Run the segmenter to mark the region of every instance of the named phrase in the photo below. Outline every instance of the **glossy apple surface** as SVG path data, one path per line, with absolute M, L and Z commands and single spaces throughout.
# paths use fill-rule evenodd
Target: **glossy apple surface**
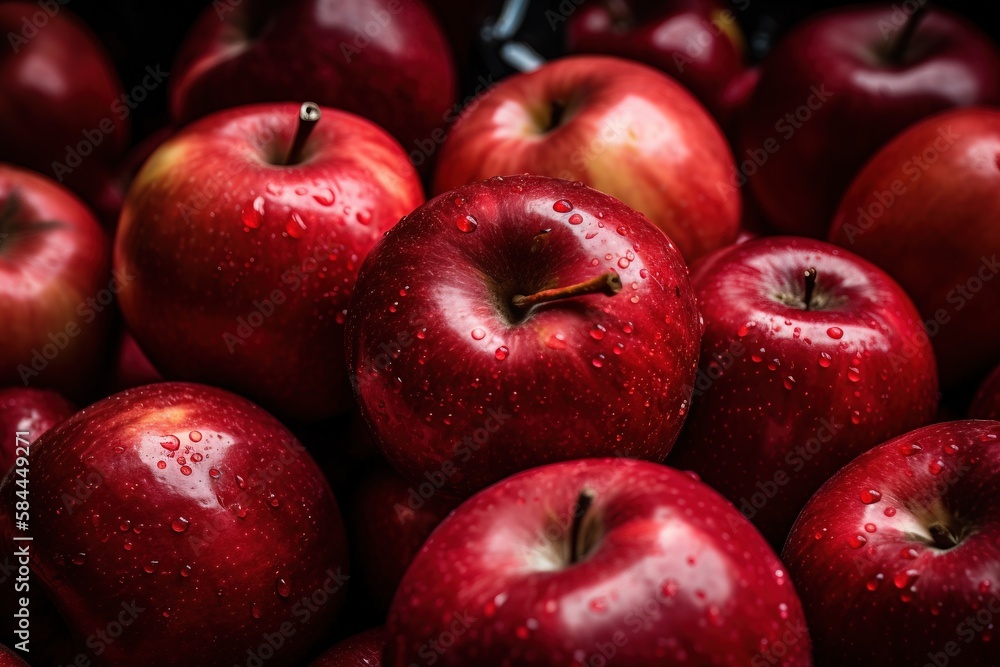
M 187 127 L 163 144 L 147 161 L 129 191 L 116 238 L 115 266 L 135 277 L 121 293 L 121 308 L 132 334 L 164 377 L 201 381 L 235 390 L 286 417 L 314 421 L 346 410 L 352 405 L 343 352 L 343 322 L 358 268 L 381 234 L 423 201 L 418 177 L 397 143 L 381 129 L 356 116 L 325 107 L 295 164 L 285 164 L 299 120 L 298 104 L 252 105 L 220 112 Z
M 985 667 L 997 664 L 995 619 L 1000 610 L 1000 552 L 997 511 L 1000 488 L 1000 421 L 959 421 L 929 426 L 893 439 L 855 459 L 817 492 L 797 521 L 783 553 L 802 600 L 816 648 L 816 664 L 830 667 L 942 665 Z
M 644 214 L 672 239 L 688 261 L 735 240 L 739 224 L 740 194 L 734 183 L 734 166 L 731 152 L 718 126 L 688 91 L 667 76 L 647 66 L 616 58 L 593 56 L 577 56 L 554 61 L 529 74 L 518 75 L 502 81 L 465 110 L 451 130 L 437 163 L 434 186 L 437 193 L 492 176 L 531 173 L 578 181 L 617 198 Z
M 980 386 L 969 410 L 969 417 L 975 419 L 983 419 L 1000 420 L 1000 366 L 998 366 Z
M 943 386 L 954 387 L 965 381 L 977 381 L 1000 360 L 1000 307 L 1000 203 L 995 196 L 1000 180 L 1000 110 L 977 108 L 955 110 L 929 118 L 900 134 L 875 155 L 854 180 L 841 203 L 829 234 L 832 241 L 880 266 L 906 290 L 923 317 L 934 346 Z
M 456 96 L 456 77 L 450 49 L 433 14 L 422 0 L 297 0 L 279 3 L 248 0 L 223 7 L 207 7 L 184 41 L 171 72 L 170 108 L 176 122 L 185 123 L 214 111 L 243 104 L 307 99 L 365 116 L 390 132 L 411 153 L 429 141 L 434 147 L 442 141 Z
M 291 433 L 264 411 L 236 395 L 203 385 L 163 383 L 116 394 L 81 411 L 34 443 L 30 457 L 32 594 L 49 598 L 90 661 L 106 664 L 229 666 L 259 651 L 270 632 L 284 636 L 281 656 L 292 663 L 334 623 L 348 572 L 346 540 L 337 504 L 319 469 Z M 21 545 L 14 539 L 24 532 L 15 526 L 16 476 L 11 474 L 0 483 L 2 550 L 8 555 Z M 113 642 L 87 642 L 114 622 L 121 623 Z M 212 642 L 189 641 L 207 628 L 212 628 Z
M 812 495 L 830 476 L 859 454 L 889 438 L 931 421 L 937 404 L 937 379 L 933 354 L 917 312 L 902 290 L 883 272 L 862 259 L 826 242 L 790 237 L 771 237 L 752 240 L 709 256 L 694 266 L 691 276 L 705 324 L 700 365 L 688 420 L 668 462 L 675 467 L 694 470 L 703 480 L 731 500 L 776 547 L 781 547 L 798 513 Z M 817 273 L 807 308 L 804 272 L 811 268 Z
M 548 462 L 616 453 L 660 461 L 671 448 L 683 423 L 695 370 L 701 327 L 684 262 L 671 242 L 642 216 L 613 198 L 579 184 L 540 176 L 496 177 L 434 198 L 394 226 L 368 257 L 360 275 L 348 323 L 349 364 L 361 410 L 380 449 L 394 467 L 417 485 L 428 482 L 448 494 L 463 497 L 512 473 Z M 542 303 L 515 306 L 516 298 L 608 279 L 620 281 L 621 291 L 588 293 Z
M 384 615 L 407 568 L 435 527 L 457 506 L 458 502 L 442 493 L 429 482 L 419 485 L 412 484 L 392 469 L 378 469 L 362 481 L 352 498 L 349 526 L 356 584 L 363 590 L 366 602 Z
M 308 667 L 380 667 L 382 663 L 382 655 L 386 639 L 386 633 L 384 628 L 374 628 L 357 635 L 345 639 L 327 651 L 311 663 Z
M 0 314 L 0 385 L 51 387 L 72 398 L 85 398 L 92 392 L 105 359 L 111 307 L 116 292 L 127 281 L 125 274 L 110 274 L 110 244 L 91 212 L 73 194 L 50 179 L 21 168 L 0 163 Z
M 718 118 L 725 111 L 724 92 L 728 83 L 742 71 L 744 40 L 733 9 L 727 3 L 716 0 L 671 0 L 667 2 L 656 2 L 652 0 L 613 0 L 586 3 L 569 18 L 567 39 L 570 52 L 613 55 L 645 63 L 661 70 L 684 85 Z
M 784 233 L 824 237 L 839 201 L 855 174 L 880 147 L 909 125 L 936 112 L 959 106 L 1000 103 L 1000 55 L 992 41 L 967 20 L 941 9 L 929 7 L 921 14 L 908 14 L 917 3 L 840 8 L 812 18 L 791 30 L 776 46 L 761 65 L 761 78 L 740 122 L 737 160 L 741 173 L 769 219 Z M 912 33 L 905 27 L 912 18 Z
M 755 663 L 789 666 L 811 665 L 809 638 L 796 594 L 781 562 L 749 522 L 715 492 L 681 472 L 656 464 L 625 459 L 591 459 L 544 466 L 506 479 L 463 503 L 432 535 L 404 577 L 388 619 L 387 665 L 399 666 L 433 658 L 440 666 L 467 666 L 600 664 L 615 667 L 675 664 L 743 666 Z
M 0 5 L 0 32 L 8 43 L 0 52 L 0 138 L 0 162 L 10 162 L 27 167 L 56 179 L 92 204 L 96 204 L 111 175 L 111 168 L 127 147 L 129 141 L 131 108 L 123 101 L 122 84 L 104 48 L 97 38 L 63 3 L 5 2 Z
M 72 415 L 77 410 L 71 403 L 54 391 L 17 387 L 0 389 L 0 432 L 3 436 L 0 446 L 0 479 L 13 465 L 15 460 L 20 454 L 17 450 L 19 446 L 32 443 L 44 433 Z

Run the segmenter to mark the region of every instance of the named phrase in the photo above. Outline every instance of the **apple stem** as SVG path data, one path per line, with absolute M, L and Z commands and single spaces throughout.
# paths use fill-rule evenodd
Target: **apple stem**
M 291 165 L 299 163 L 301 159 L 301 153 L 311 133 L 321 116 L 321 109 L 316 103 L 310 102 L 306 102 L 301 105 L 299 112 L 299 120 L 296 132 L 285 163 L 287 165 Z
M 929 527 L 929 531 L 934 542 L 934 546 L 940 549 L 949 549 L 958 545 L 960 541 L 958 537 L 946 526 L 941 524 L 934 524 Z
M 596 497 L 596 493 L 591 489 L 582 489 L 578 495 L 574 509 L 571 529 L 570 542 L 571 549 L 570 564 L 575 564 L 581 561 L 585 555 L 585 546 L 582 542 L 584 538 L 583 523 L 586 515 Z
M 618 274 L 614 271 L 608 271 L 589 280 L 574 285 L 558 288 L 543 290 L 530 295 L 515 295 L 512 299 L 513 307 L 524 310 L 539 304 L 590 294 L 602 293 L 612 297 L 622 290 L 622 283 Z
M 804 271 L 804 303 L 806 312 L 810 310 L 813 295 L 817 279 L 817 269 L 810 267 Z
M 907 18 L 897 39 L 891 48 L 890 55 L 890 60 L 894 62 L 901 62 L 921 20 L 926 14 L 930 2 L 922 2 Z

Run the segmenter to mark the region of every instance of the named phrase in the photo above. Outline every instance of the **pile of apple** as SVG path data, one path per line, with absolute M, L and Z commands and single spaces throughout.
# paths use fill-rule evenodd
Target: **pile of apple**
M 567 55 L 457 95 L 484 17 L 495 38 L 516 10 L 436 0 L 307 0 L 211 3 L 189 31 L 166 78 L 171 123 L 132 147 L 129 112 L 142 101 L 126 92 L 98 38 L 61 2 L 2 2 L 0 10 L 0 167 L 0 635 L 0 665 L 597 667 L 710 666 L 996 667 L 1000 660 L 1000 52 L 968 19 L 918 0 L 832 10 L 791 26 L 760 63 L 749 64 L 739 26 L 749 3 L 712 0 L 550 2 L 543 12 Z M 509 33 L 511 54 L 527 48 Z

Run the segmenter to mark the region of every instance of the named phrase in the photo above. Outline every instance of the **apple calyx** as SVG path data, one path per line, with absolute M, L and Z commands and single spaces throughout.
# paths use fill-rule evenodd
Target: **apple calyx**
M 617 294 L 622 290 L 622 283 L 618 273 L 612 270 L 597 276 L 589 280 L 573 285 L 543 290 L 529 295 L 514 295 L 511 302 L 516 311 L 523 312 L 536 305 L 584 295 L 601 293 L 611 297 Z
M 295 135 L 288 154 L 283 164 L 288 165 L 298 164 L 301 160 L 302 155 L 302 151 L 313 129 L 320 119 L 322 114 L 320 108 L 316 103 L 310 102 L 305 102 L 300 106 L 298 124 Z
M 944 550 L 950 549 L 961 543 L 961 536 L 954 533 L 948 526 L 941 524 L 933 524 L 928 529 L 935 547 Z
M 907 18 L 896 41 L 890 47 L 888 58 L 891 63 L 901 63 L 904 59 L 904 57 L 919 24 L 923 17 L 926 15 L 929 3 L 923 1 Z
M 572 566 L 584 560 L 589 554 L 597 539 L 597 528 L 596 521 L 592 520 L 592 514 L 590 510 L 596 497 L 596 492 L 588 488 L 583 488 L 577 497 L 574 509 L 570 535 L 570 554 L 568 564 Z

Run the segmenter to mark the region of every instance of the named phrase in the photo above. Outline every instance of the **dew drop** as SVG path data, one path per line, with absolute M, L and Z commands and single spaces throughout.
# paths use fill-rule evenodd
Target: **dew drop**
M 565 213 L 569 212 L 573 210 L 573 205 L 567 200 L 563 199 L 557 201 L 553 204 L 553 208 L 556 212 Z
M 475 340 L 481 340 L 485 338 L 486 332 L 480 328 L 476 328 L 471 331 L 471 337 Z
M 258 195 L 250 204 L 244 207 L 241 213 L 241 222 L 249 229 L 256 229 L 260 227 L 264 213 L 264 198 Z
M 884 574 L 879 573 L 872 579 L 867 582 L 866 586 L 867 590 L 874 592 L 878 589 L 881 583 L 884 579 Z
M 863 503 L 867 505 L 873 504 L 879 502 L 883 495 L 878 491 L 874 489 L 863 489 L 860 494 L 860 498 Z
M 893 517 L 896 513 L 896 509 L 892 507 L 886 507 L 884 511 L 885 516 L 889 517 Z
M 313 199 L 322 206 L 332 206 L 336 200 L 335 194 L 332 189 L 327 188 L 324 192 L 315 194 L 313 195 Z
M 256 602 L 251 605 L 251 614 L 253 618 L 257 619 L 261 618 L 262 614 L 260 607 Z
M 74 554 L 71 558 L 72 563 L 78 566 L 82 566 L 86 561 L 86 554 L 81 552 L 81 553 Z
M 495 358 L 500 361 L 504 360 L 508 357 L 509 349 L 505 346 L 501 346 L 496 349 L 495 354 Z
M 877 527 L 875 524 L 871 523 L 866 523 L 864 527 L 866 532 L 871 533 L 873 533 L 877 531 Z
M 867 539 L 864 535 L 858 534 L 849 538 L 849 543 L 851 547 L 855 549 L 859 549 L 867 543 Z
M 557 350 L 562 350 L 567 348 L 567 344 L 562 333 L 557 333 L 550 336 L 546 342 L 547 347 Z
M 188 476 L 192 474 L 192 470 L 189 466 L 185 465 L 184 465 L 180 467 L 180 471 L 183 475 Z
M 164 449 L 171 451 L 178 451 L 180 444 L 180 439 L 173 435 L 168 435 L 164 436 L 160 439 L 160 446 Z
M 831 355 L 825 352 L 821 352 L 819 356 L 819 365 L 824 368 L 830 368 L 832 361 Z
M 214 479 L 218 479 L 221 475 L 220 471 L 214 468 L 212 468 L 209 472 L 210 477 Z
M 191 431 L 189 434 L 189 439 L 193 442 L 200 442 L 202 439 L 202 434 L 198 431 Z
M 143 570 L 148 574 L 152 574 L 156 572 L 158 565 L 158 561 L 151 561 L 144 565 Z
M 597 355 L 592 359 L 592 363 L 594 367 L 599 368 L 603 367 L 604 363 L 605 357 L 604 355 Z
M 185 532 L 188 528 L 190 524 L 189 520 L 183 517 L 178 517 L 172 521 L 171 526 L 172 530 L 177 533 L 181 533 Z
M 278 578 L 276 582 L 276 591 L 279 596 L 283 598 L 288 598 L 291 593 L 291 587 L 289 583 L 286 579 L 282 578 Z
M 606 334 L 606 330 L 603 326 L 599 325 L 595 325 L 595 328 L 590 331 L 590 336 L 595 340 L 599 341 L 604 339 Z
M 157 468 L 162 470 L 166 468 L 167 466 L 166 462 L 162 460 L 161 460 L 157 462 Z
M 943 470 L 944 466 L 943 462 L 940 460 L 934 460 L 929 464 L 928 468 L 929 472 L 933 475 L 937 475 Z
M 476 230 L 478 226 L 478 221 L 471 215 L 464 215 L 457 218 L 455 223 L 458 230 L 464 233 L 470 233 Z
M 583 218 L 579 213 L 575 213 L 569 217 L 568 221 L 570 224 L 577 225 L 581 224 L 583 222 Z
M 306 230 L 306 226 L 301 216 L 296 212 L 292 212 L 289 217 L 286 223 L 286 232 L 291 238 L 298 239 L 302 237 Z
M 843 337 L 843 330 L 839 327 L 830 327 L 827 331 L 828 336 L 833 339 L 838 340 Z

